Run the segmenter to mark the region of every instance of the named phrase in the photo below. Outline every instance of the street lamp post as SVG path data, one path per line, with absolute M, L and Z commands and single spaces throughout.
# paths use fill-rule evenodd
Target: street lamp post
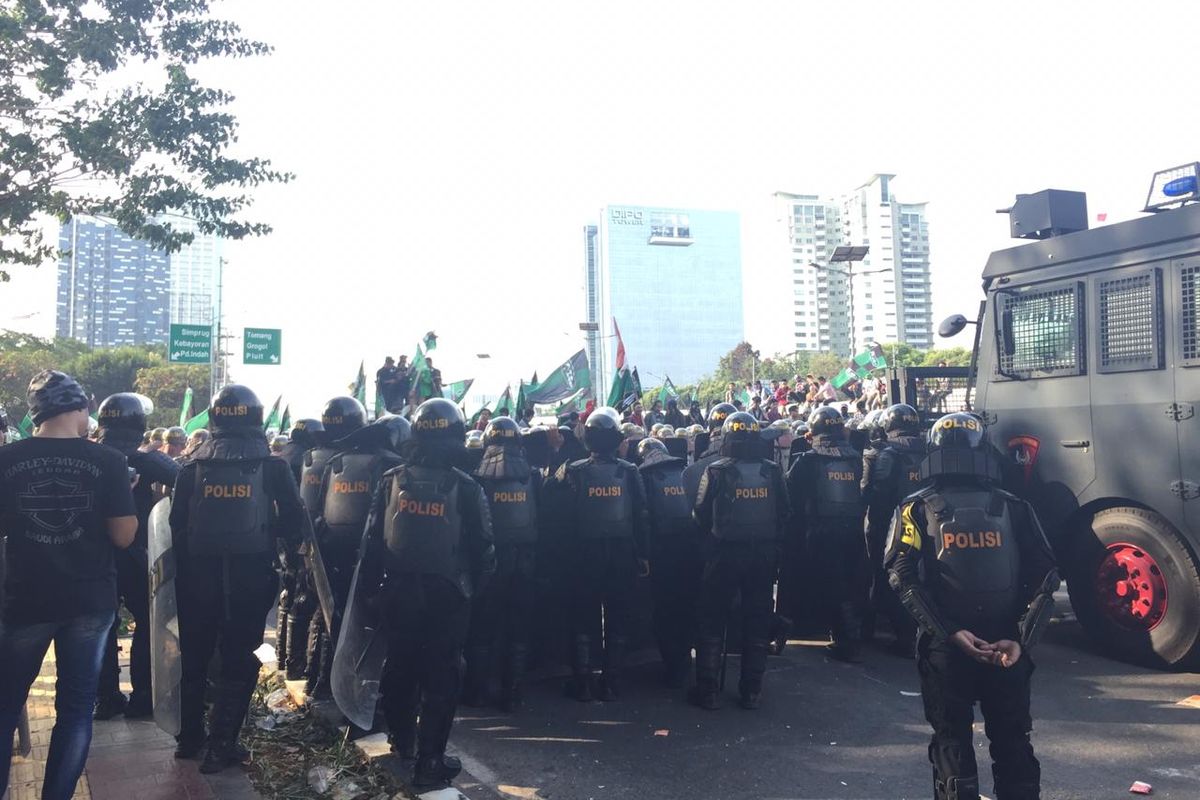
M 857 276 L 881 273 L 891 271 L 891 267 L 855 272 L 852 265 L 863 261 L 869 252 L 869 246 L 837 246 L 829 260 L 830 264 L 837 263 L 843 263 L 847 266 L 844 270 L 832 268 L 828 265 L 822 265 L 812 261 L 808 265 L 816 269 L 829 272 L 847 277 L 848 299 L 848 306 L 850 321 L 850 351 L 849 355 L 853 356 L 856 351 L 856 335 L 853 287 L 853 279 Z

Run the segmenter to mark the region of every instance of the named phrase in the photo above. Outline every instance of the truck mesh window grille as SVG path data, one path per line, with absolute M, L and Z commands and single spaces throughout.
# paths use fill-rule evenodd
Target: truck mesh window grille
M 1026 378 L 1064 376 L 1084 374 L 1082 323 L 1082 287 L 1078 283 L 1063 287 L 1017 293 L 999 293 L 997 297 L 1001 320 L 1012 320 L 1002 323 L 998 363 L 998 372 L 1003 375 Z M 1009 346 L 1004 347 L 1006 338 Z
M 1181 353 L 1184 361 L 1200 361 L 1200 292 L 1197 285 L 1200 280 L 1200 265 L 1186 267 L 1181 270 Z
M 1100 281 L 1098 285 L 1098 325 L 1100 345 L 1099 363 L 1101 372 L 1113 372 L 1162 368 L 1161 327 L 1161 282 L 1159 270 L 1155 270 Z

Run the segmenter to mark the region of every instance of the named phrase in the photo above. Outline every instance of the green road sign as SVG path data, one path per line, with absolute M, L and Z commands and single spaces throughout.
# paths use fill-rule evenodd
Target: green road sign
M 244 328 L 243 341 L 243 363 L 261 365 L 279 365 L 281 361 L 281 329 Z
M 168 349 L 169 361 L 174 363 L 195 364 L 207 364 L 212 362 L 212 330 L 211 326 L 180 324 L 171 324 Z

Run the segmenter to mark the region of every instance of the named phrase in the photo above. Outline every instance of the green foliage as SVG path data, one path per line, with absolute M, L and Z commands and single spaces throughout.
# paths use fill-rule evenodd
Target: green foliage
M 0 128 L 0 264 L 36 265 L 56 254 L 56 247 L 44 240 L 39 215 L 48 214 L 65 221 L 74 214 L 96 214 L 114 219 L 123 231 L 171 252 L 192 241 L 194 234 L 178 229 L 159 215 L 172 211 L 195 220 L 201 232 L 234 239 L 269 233 L 269 226 L 241 218 L 251 201 L 248 190 L 265 182 L 286 182 L 292 175 L 275 170 L 267 159 L 234 157 L 231 150 L 237 138 L 237 119 L 225 110 L 233 96 L 201 85 L 188 74 L 188 66 L 211 57 L 233 58 L 270 53 L 270 46 L 242 37 L 236 24 L 209 18 L 210 0 L 22 0 L 0 4 L 0 105 L 5 123 Z M 99 87 L 119 82 L 119 70 L 136 61 L 161 67 L 163 80 L 159 85 L 138 84 L 105 91 Z M 0 282 L 9 276 L 0 268 Z
M 25 416 L 27 387 L 33 376 L 45 369 L 57 369 L 75 377 L 98 402 L 113 393 L 135 391 L 146 395 L 155 403 L 155 410 L 150 419 L 152 425 L 173 425 L 178 423 L 180 406 L 185 388 L 189 385 L 194 389 L 193 408 L 197 411 L 207 406 L 209 397 L 209 367 L 205 365 L 174 365 L 166 362 L 164 346 L 129 346 L 89 351 L 86 345 L 72 339 L 48 340 L 11 331 L 0 331 L 0 402 L 7 410 L 10 421 L 18 421 Z

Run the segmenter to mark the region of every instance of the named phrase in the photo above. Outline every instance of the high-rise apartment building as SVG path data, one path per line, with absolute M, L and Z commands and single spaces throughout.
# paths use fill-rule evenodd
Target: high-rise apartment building
M 732 212 L 623 206 L 609 206 L 601 210 L 600 224 L 584 226 L 585 320 L 597 324 L 599 331 L 589 333 L 587 349 L 596 386 L 604 393 L 611 378 L 616 351 L 611 319 L 617 319 L 631 366 L 637 366 L 644 387 L 657 385 L 668 375 L 675 384 L 685 385 L 714 370 L 720 357 L 744 339 L 740 216 Z
M 56 336 L 75 338 L 94 347 L 164 343 L 169 331 L 170 267 L 168 254 L 121 232 L 115 225 L 90 217 L 75 217 L 60 228 L 59 249 L 65 254 L 59 259 L 56 319 Z
M 928 226 L 923 203 L 900 203 L 891 192 L 892 175 L 878 174 L 853 191 L 836 198 L 778 192 L 775 196 L 779 242 L 786 242 L 791 291 L 791 329 L 787 338 L 791 350 L 832 351 L 846 356 L 873 341 L 906 343 L 923 349 L 933 346 Z M 845 244 L 869 247 L 865 260 L 853 264 L 830 262 L 836 248 Z
M 194 233 L 194 241 L 172 255 L 154 248 L 146 242 L 126 235 L 115 224 L 95 217 L 77 216 L 60 228 L 59 249 L 65 254 L 59 259 L 56 319 L 56 335 L 84 341 L 94 347 L 109 347 L 128 344 L 166 344 L 171 323 L 210 325 L 219 315 L 219 290 L 222 240 L 214 236 L 200 233 L 193 220 L 169 214 L 162 219 L 178 229 Z

